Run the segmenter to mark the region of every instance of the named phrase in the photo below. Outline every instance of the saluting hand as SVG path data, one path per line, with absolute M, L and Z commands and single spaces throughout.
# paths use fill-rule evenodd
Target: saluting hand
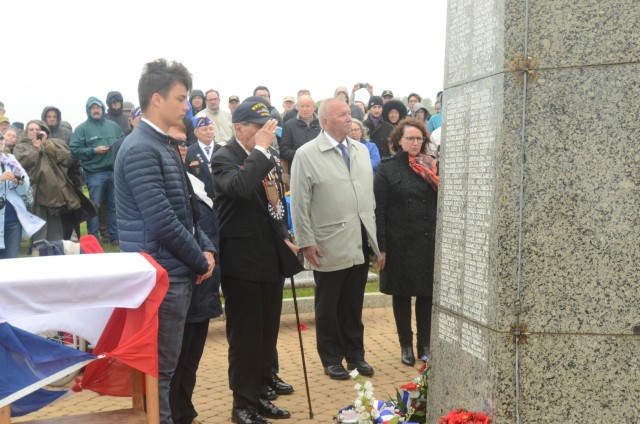
M 271 146 L 273 138 L 277 128 L 277 120 L 271 119 L 259 130 L 258 130 L 254 137 L 256 146 L 260 146 L 267 149 Z

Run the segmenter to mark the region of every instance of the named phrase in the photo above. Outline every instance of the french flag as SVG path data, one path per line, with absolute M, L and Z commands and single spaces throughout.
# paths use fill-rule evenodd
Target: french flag
M 151 257 L 143 253 L 111 253 L 95 255 L 46 256 L 3 260 L 0 276 L 0 393 L 0 408 L 11 404 L 11 416 L 25 415 L 69 394 L 69 390 L 47 390 L 42 387 L 86 365 L 82 380 L 74 384 L 73 391 L 88 389 L 104 395 L 119 396 L 132 396 L 131 367 L 151 376 L 158 377 L 157 348 L 158 309 L 168 288 L 168 274 Z M 93 353 L 86 353 L 46 339 L 38 335 L 47 331 L 59 331 L 78 335 L 94 345 Z

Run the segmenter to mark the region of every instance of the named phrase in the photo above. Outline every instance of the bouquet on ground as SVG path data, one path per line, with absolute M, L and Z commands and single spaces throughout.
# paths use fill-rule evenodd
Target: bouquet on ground
M 428 392 L 428 372 L 430 368 L 430 364 L 428 360 L 419 368 L 420 375 L 407 384 L 400 386 L 401 391 L 396 390 L 396 398 L 395 403 L 400 416 L 404 418 L 407 422 L 425 423 L 426 417 L 427 398 Z
M 422 413 L 423 421 L 411 421 L 412 414 L 407 415 L 406 410 L 406 406 L 407 401 L 402 402 L 403 407 L 393 401 L 383 401 L 375 399 L 372 382 L 368 381 L 364 382 L 356 369 L 349 374 L 356 382 L 354 388 L 358 395 L 351 405 L 339 411 L 339 414 L 334 423 L 382 424 L 395 424 L 399 423 L 414 424 L 424 423 L 424 412 Z M 400 400 L 401 395 L 397 394 Z M 407 394 L 407 399 L 411 396 Z
M 439 418 L 438 424 L 490 424 L 491 422 L 490 418 L 486 415 L 482 413 L 469 411 L 463 408 L 459 409 L 453 410 L 446 415 Z

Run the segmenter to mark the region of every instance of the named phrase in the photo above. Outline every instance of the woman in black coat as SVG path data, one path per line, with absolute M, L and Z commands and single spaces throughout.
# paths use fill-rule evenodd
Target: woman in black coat
M 416 296 L 417 354 L 424 359 L 429 355 L 434 263 L 438 179 L 436 159 L 425 154 L 429 138 L 423 121 L 413 118 L 408 118 L 399 122 L 389 137 L 389 142 L 396 155 L 382 161 L 375 176 L 374 185 L 376 208 L 377 237 L 382 256 L 380 263 L 380 292 L 393 295 L 393 308 L 401 350 L 401 361 L 407 365 L 414 365 L 413 338 L 411 327 L 411 297 Z

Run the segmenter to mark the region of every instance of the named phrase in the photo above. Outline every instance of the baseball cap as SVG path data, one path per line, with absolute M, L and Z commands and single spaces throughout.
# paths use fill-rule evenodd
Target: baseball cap
M 272 119 L 269 111 L 266 105 L 261 102 L 249 102 L 245 101 L 238 106 L 233 115 L 232 120 L 233 123 L 244 122 L 251 122 L 260 124 L 264 124 Z
M 196 117 L 194 126 L 196 128 L 203 127 L 207 126 L 212 125 L 212 121 L 206 116 L 201 116 L 203 117 Z
M 229 98 L 228 103 L 236 102 L 240 102 L 240 100 L 238 96 L 236 95 L 231 95 Z
M 134 105 L 133 103 L 129 101 L 125 101 L 123 104 L 123 110 L 126 111 L 131 111 L 134 109 Z
M 371 96 L 371 98 L 369 100 L 367 108 L 368 109 L 375 105 L 383 106 L 384 103 L 383 102 L 382 98 L 379 96 Z
M 293 96 L 285 96 L 283 102 L 291 102 L 295 103 L 295 100 Z
M 381 95 L 381 97 L 394 97 L 393 92 L 390 90 L 384 90 Z
M 131 119 L 135 119 L 136 117 L 141 116 L 142 113 L 140 107 L 135 107 L 131 112 L 130 117 Z
M 0 123 L 4 123 L 5 122 L 10 123 L 10 121 L 8 117 L 4 116 L 0 116 Z

